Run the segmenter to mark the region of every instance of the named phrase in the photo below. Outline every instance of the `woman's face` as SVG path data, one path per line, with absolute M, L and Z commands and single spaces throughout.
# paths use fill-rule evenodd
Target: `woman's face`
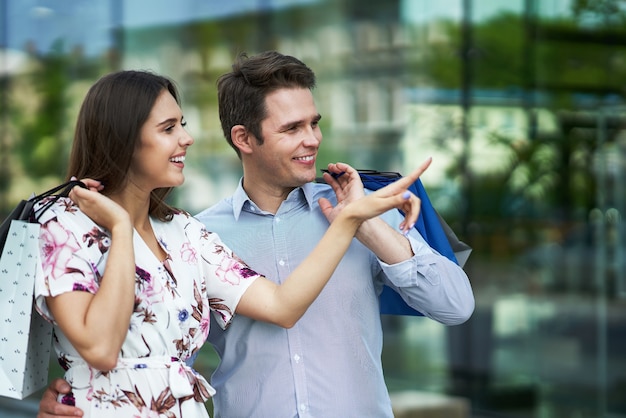
M 129 177 L 130 183 L 138 186 L 143 190 L 149 192 L 157 188 L 173 187 L 181 185 L 184 181 L 183 169 L 187 149 L 194 141 L 185 129 L 185 123 L 180 107 L 169 91 L 163 90 L 157 99 L 146 122 L 141 129 L 141 138 L 134 152 Z

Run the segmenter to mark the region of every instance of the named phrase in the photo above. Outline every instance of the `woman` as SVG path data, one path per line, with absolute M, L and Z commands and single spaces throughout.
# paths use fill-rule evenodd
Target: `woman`
M 104 76 L 89 91 L 80 110 L 68 173 L 84 180 L 88 188 L 74 188 L 67 199 L 62 199 L 40 217 L 43 277 L 37 279 L 35 292 L 38 311 L 55 325 L 55 350 L 73 390 L 62 402 L 76 404 L 90 417 L 208 417 L 203 403 L 215 392 L 208 382 L 183 362 L 201 348 L 209 331 L 210 311 L 225 329 L 235 313 L 289 328 L 301 317 L 328 280 L 362 222 L 397 206 L 407 214 L 401 228 L 406 231 L 412 226 L 419 212 L 419 201 L 405 190 L 426 168 L 429 162 L 403 179 L 341 208 L 321 200 L 324 215 L 332 222 L 322 241 L 282 285 L 276 285 L 245 265 L 213 234 L 186 212 L 170 207 L 163 201 L 172 188 L 183 183 L 184 159 L 193 139 L 187 134 L 176 88 L 169 79 L 146 72 L 124 71 Z M 362 186 L 356 173 L 328 180 L 336 190 Z M 332 165 L 336 175 L 341 171 L 342 164 Z

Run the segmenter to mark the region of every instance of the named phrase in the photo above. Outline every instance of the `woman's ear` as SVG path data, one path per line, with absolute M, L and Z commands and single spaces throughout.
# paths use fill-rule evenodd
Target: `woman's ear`
M 243 125 L 236 125 L 231 128 L 231 138 L 234 145 L 239 149 L 242 154 L 250 154 L 252 151 L 252 149 L 249 142 L 253 140 L 252 136 Z

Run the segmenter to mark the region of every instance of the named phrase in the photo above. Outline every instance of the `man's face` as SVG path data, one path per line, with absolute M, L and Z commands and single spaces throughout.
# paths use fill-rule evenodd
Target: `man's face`
M 253 153 L 248 166 L 254 169 L 250 172 L 268 185 L 288 189 L 292 189 L 314 180 L 317 172 L 315 167 L 317 152 L 322 139 L 322 134 L 319 127 L 320 116 L 316 108 L 311 91 L 307 89 L 295 88 L 286 88 L 277 90 L 266 97 L 267 117 L 261 122 L 261 127 L 264 143 L 260 145 L 253 141 Z

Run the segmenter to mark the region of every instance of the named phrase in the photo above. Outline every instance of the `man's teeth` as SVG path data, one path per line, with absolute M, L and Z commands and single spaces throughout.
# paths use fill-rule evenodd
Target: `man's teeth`
M 298 157 L 294 158 L 297 160 L 304 161 L 311 161 L 315 158 L 312 156 L 307 156 L 303 157 Z
M 185 156 L 177 156 L 179 157 L 174 157 L 169 160 L 172 162 L 184 162 L 185 160 Z

